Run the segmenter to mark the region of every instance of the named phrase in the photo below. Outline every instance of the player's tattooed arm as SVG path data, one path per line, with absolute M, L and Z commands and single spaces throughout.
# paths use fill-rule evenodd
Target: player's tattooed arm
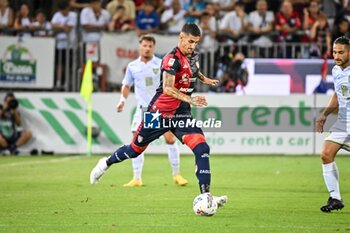
M 187 95 L 182 93 L 174 86 L 175 82 L 175 76 L 164 71 L 163 74 L 163 93 L 174 98 L 188 103 L 195 106 L 206 106 L 207 104 L 205 97 L 201 96 L 199 96 L 191 97 Z
M 215 79 L 212 79 L 208 78 L 199 71 L 198 72 L 198 76 L 197 76 L 201 81 L 203 83 L 211 86 L 215 86 L 217 85 L 219 81 Z

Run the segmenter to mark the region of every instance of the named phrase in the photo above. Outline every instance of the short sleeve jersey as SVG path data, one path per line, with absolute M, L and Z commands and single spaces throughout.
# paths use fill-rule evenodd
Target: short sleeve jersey
M 178 89 L 181 92 L 187 95 L 191 95 L 194 90 L 194 87 L 199 70 L 199 54 L 194 52 L 191 56 L 187 57 L 182 53 L 178 47 L 176 47 L 168 54 L 163 58 L 161 66 L 161 74 L 160 85 L 155 96 L 153 98 L 149 106 L 149 111 L 153 112 L 158 110 L 164 117 L 171 116 L 178 113 L 186 113 L 190 112 L 190 105 L 187 103 L 169 96 L 165 95 L 163 92 L 163 72 L 166 72 L 175 76 L 175 80 L 174 87 Z
M 350 90 L 350 66 L 349 66 L 342 70 L 338 65 L 334 66 L 332 70 L 332 74 L 334 82 L 335 93 L 336 93 L 339 105 L 339 108 L 338 117 L 344 121 L 350 121 Z

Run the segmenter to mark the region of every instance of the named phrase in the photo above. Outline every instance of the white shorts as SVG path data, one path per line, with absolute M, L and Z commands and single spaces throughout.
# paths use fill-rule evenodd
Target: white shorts
M 344 149 L 348 151 L 350 151 L 350 136 L 346 129 L 345 130 L 346 126 L 345 124 L 338 121 L 337 120 L 331 128 L 330 133 L 325 139 L 325 141 L 330 141 L 338 144 L 341 145 L 342 149 Z

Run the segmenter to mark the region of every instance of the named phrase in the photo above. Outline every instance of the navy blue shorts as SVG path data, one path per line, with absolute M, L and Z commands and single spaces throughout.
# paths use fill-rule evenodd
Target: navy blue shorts
M 141 147 L 146 146 L 152 142 L 157 139 L 165 133 L 169 131 L 170 131 L 183 143 L 182 139 L 184 135 L 195 134 L 200 134 L 204 135 L 202 129 L 195 126 L 190 125 L 190 127 L 181 127 L 177 124 L 181 121 L 185 121 L 184 122 L 193 120 L 191 116 L 186 118 L 182 118 L 173 120 L 173 124 L 166 124 L 166 126 L 160 125 L 160 127 L 158 128 L 145 128 L 144 126 L 144 122 L 143 120 L 140 124 L 133 140 L 134 144 Z

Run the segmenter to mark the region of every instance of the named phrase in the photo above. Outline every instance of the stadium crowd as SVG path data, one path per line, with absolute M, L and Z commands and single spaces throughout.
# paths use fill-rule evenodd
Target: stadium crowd
M 50 36 L 54 34 L 62 36 L 59 32 L 80 31 L 76 28 L 81 28 L 83 41 L 93 41 L 99 39 L 99 33 L 103 31 L 118 32 L 133 30 L 138 34 L 153 33 L 161 33 L 178 34 L 184 22 L 195 22 L 199 24 L 204 32 L 204 39 L 201 46 L 208 47 L 216 43 L 229 40 L 242 43 L 247 42 L 262 47 L 269 47 L 275 42 L 289 42 L 310 43 L 310 54 L 303 54 L 302 57 L 319 57 L 325 54 L 329 57 L 331 41 L 341 35 L 349 33 L 350 8 L 350 1 L 295 0 L 244 0 L 240 1 L 232 0 L 133 0 L 70 0 L 48 1 L 38 0 L 34 1 L 6 0 L 0 0 L 0 26 L 1 34 L 29 36 Z
M 276 57 L 299 58 L 319 58 L 331 56 L 331 45 L 333 40 L 341 35 L 348 35 L 350 24 L 350 1 L 324 0 L 174 0 L 61 0 L 55 1 L 33 0 L 29 1 L 17 0 L 0 0 L 0 35 L 35 36 L 53 36 L 57 37 L 56 48 L 56 86 L 65 83 L 64 71 L 64 61 L 58 61 L 68 53 L 71 54 L 71 50 L 78 42 L 99 42 L 102 32 L 121 33 L 128 31 L 134 31 L 139 35 L 150 33 L 173 34 L 178 34 L 183 24 L 187 22 L 194 22 L 201 26 L 203 33 L 200 49 L 213 51 L 218 49 L 222 44 L 229 45 L 229 53 L 241 52 L 247 57 L 260 57 L 267 58 Z M 215 70 L 221 64 L 214 64 Z M 216 63 L 220 63 L 220 59 L 215 59 Z M 276 48 L 276 45 L 285 45 Z

